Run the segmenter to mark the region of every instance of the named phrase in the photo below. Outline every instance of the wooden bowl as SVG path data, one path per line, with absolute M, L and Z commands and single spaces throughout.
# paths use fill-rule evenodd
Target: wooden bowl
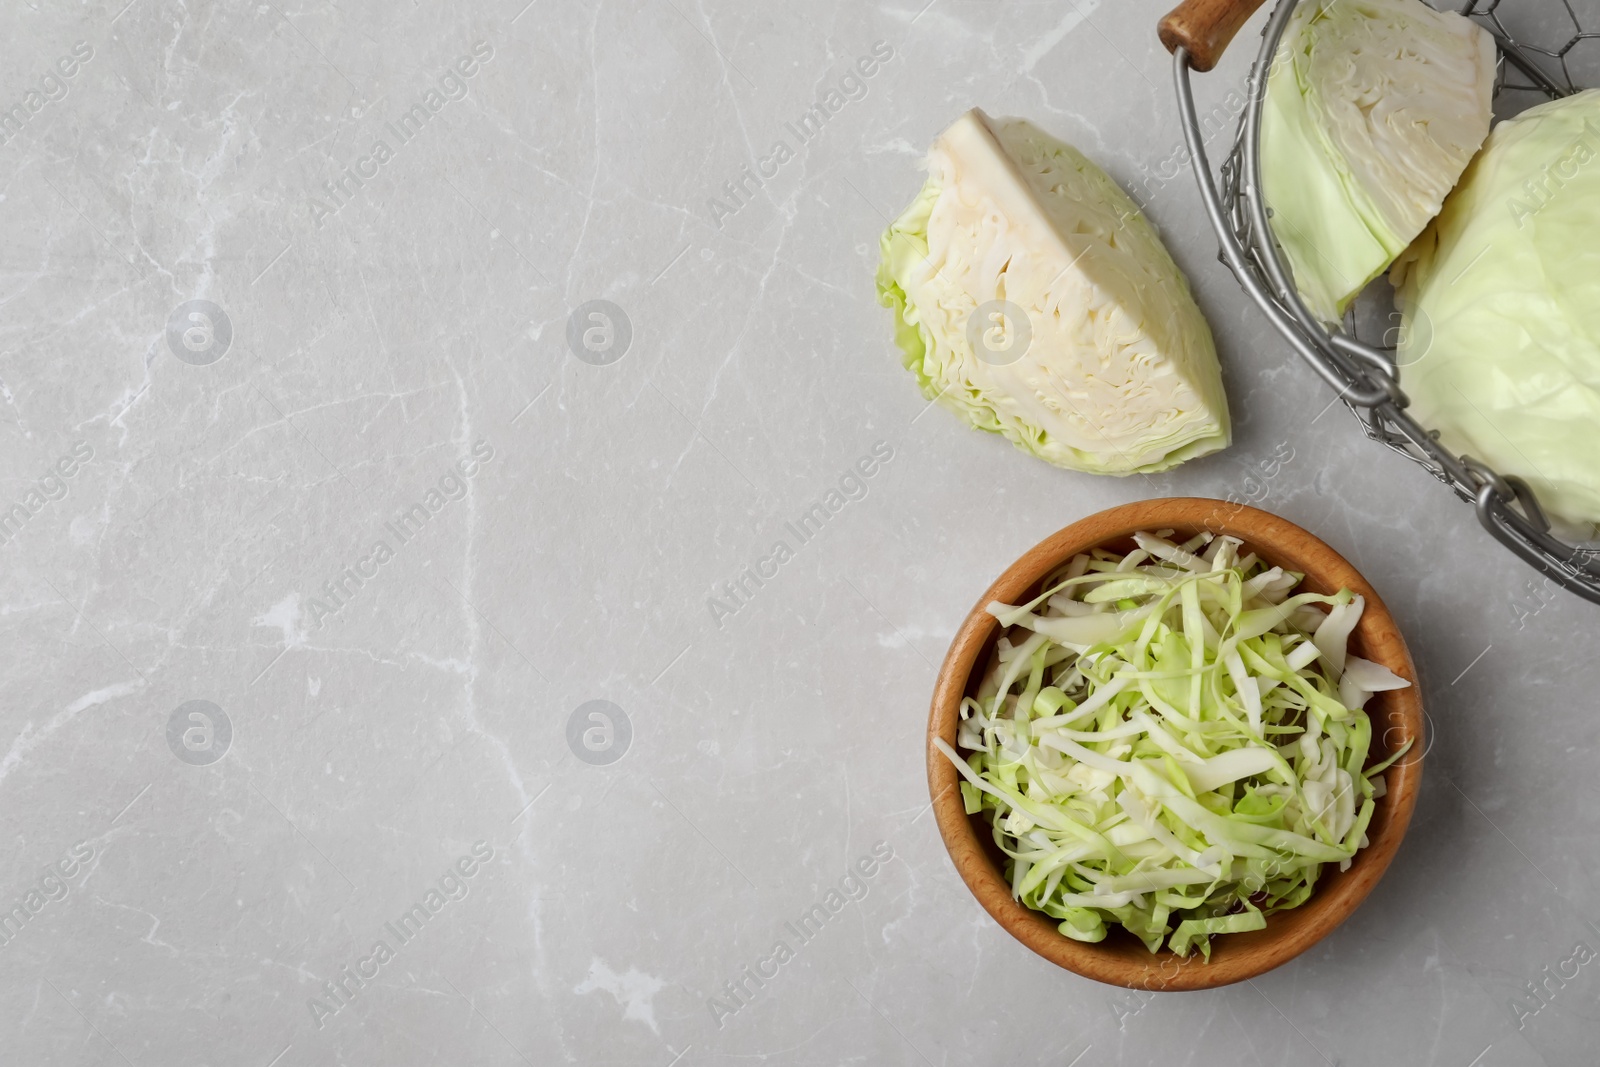
M 1093 515 L 1050 536 L 1009 567 L 977 602 L 951 644 L 936 682 L 928 728 L 927 764 L 934 814 L 956 869 L 986 911 L 1012 935 L 1037 954 L 1077 974 L 1109 984 L 1145 990 L 1191 990 L 1217 987 L 1258 976 L 1308 949 L 1338 926 L 1369 894 L 1390 863 L 1407 829 L 1420 784 L 1424 715 L 1414 665 L 1395 622 L 1379 595 L 1353 566 L 1325 543 L 1288 521 L 1253 508 L 1210 499 L 1168 498 L 1130 504 Z M 960 702 L 976 688 L 1002 627 L 984 608 L 994 600 L 1015 604 L 1028 600 L 1049 573 L 1078 554 L 1100 546 L 1119 552 L 1133 549 L 1133 532 L 1172 529 L 1179 543 L 1202 530 L 1238 537 L 1263 560 L 1306 575 L 1300 590 L 1328 595 L 1346 587 L 1366 597 L 1366 610 L 1351 640 L 1350 652 L 1377 662 L 1412 683 L 1410 688 L 1377 694 L 1367 704 L 1373 731 L 1371 762 L 1377 762 L 1410 740 L 1414 751 L 1385 772 L 1387 791 L 1378 801 L 1368 831 L 1369 844 L 1357 853 L 1348 872 L 1326 864 L 1312 897 L 1299 907 L 1270 915 L 1264 930 L 1215 936 L 1209 964 L 1196 952 L 1183 959 L 1164 948 L 1156 955 L 1120 927 L 1108 924 L 1108 936 L 1099 943 L 1082 943 L 1058 933 L 1057 921 L 1014 900 L 1003 874 L 1003 855 L 993 845 L 989 812 L 965 815 L 957 771 L 932 742 L 936 737 L 955 747 Z

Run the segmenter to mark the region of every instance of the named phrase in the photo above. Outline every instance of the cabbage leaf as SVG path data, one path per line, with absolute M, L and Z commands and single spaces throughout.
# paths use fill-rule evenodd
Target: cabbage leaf
M 1432 226 L 1395 265 L 1396 302 L 1403 315 L 1398 357 L 1401 383 L 1412 400 L 1412 413 L 1450 448 L 1485 462 L 1501 473 L 1523 477 L 1563 532 L 1580 540 L 1595 537 L 1600 519 L 1600 159 L 1600 89 L 1538 106 L 1499 124 Z

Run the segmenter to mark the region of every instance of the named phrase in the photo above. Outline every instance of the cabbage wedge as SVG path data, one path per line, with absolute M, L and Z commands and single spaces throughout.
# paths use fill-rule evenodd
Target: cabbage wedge
M 1022 120 L 993 120 L 974 108 L 944 132 L 929 151 L 929 178 L 919 196 L 882 237 L 879 300 L 896 312 L 896 339 L 926 398 L 936 400 L 978 429 L 1002 434 L 1016 446 L 1062 468 L 1120 475 L 1160 471 L 1228 446 L 1230 422 L 1211 331 L 1179 269 L 1135 203 L 1097 166 L 1075 149 Z
M 1431 220 L 1490 130 L 1497 52 L 1490 34 L 1459 14 L 1437 12 L 1419 0 L 1303 0 L 1293 16 L 1271 70 L 1263 105 L 1260 170 L 1273 231 L 1282 248 L 1303 301 L 1322 323 L 1337 323 L 1356 294 L 1386 269 Z

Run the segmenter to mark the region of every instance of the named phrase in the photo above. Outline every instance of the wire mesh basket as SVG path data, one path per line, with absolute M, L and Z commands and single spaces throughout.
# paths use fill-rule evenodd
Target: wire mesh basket
M 1208 217 L 1220 243 L 1220 258 L 1291 346 L 1337 393 L 1370 438 L 1413 460 L 1475 507 L 1478 519 L 1490 534 L 1556 584 L 1589 601 L 1600 604 L 1600 546 L 1572 544 L 1556 534 L 1530 487 L 1521 478 L 1500 474 L 1475 458 L 1454 453 L 1407 412 L 1409 401 L 1400 384 L 1395 350 L 1361 341 L 1354 311 L 1331 333 L 1321 326 L 1302 300 L 1267 221 L 1269 214 L 1262 190 L 1260 147 L 1264 93 L 1271 63 L 1300 0 L 1279 0 L 1264 27 L 1262 45 L 1251 71 L 1247 100 L 1233 145 L 1218 174 L 1210 168 L 1190 74 L 1212 70 L 1232 37 L 1265 0 L 1187 0 L 1161 23 L 1161 38 L 1173 52 L 1176 90 L 1188 148 Z M 1578 68 L 1584 52 L 1600 52 L 1600 13 L 1590 5 L 1581 17 L 1569 0 L 1471 0 L 1458 9 L 1492 34 L 1500 53 L 1495 90 L 1497 115 L 1513 114 L 1532 104 L 1578 92 L 1589 73 Z

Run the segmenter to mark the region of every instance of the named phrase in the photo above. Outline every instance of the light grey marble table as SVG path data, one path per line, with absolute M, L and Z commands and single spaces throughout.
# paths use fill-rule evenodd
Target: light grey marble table
M 1440 485 L 1375 445 L 1272 334 L 1223 268 L 1178 155 L 1179 133 L 1155 2 L 637 3 L 45 1 L 1 12 L 0 504 L 10 517 L 1 546 L 0 1063 L 33 1065 L 634 1064 L 1433 1064 L 1451 1067 L 1594 1063 L 1600 1027 L 1600 890 L 1596 611 L 1544 593 Z M 1414 827 L 1392 870 L 1353 920 L 1299 960 L 1247 986 L 1144 998 L 1077 978 L 1033 956 L 986 918 L 954 873 L 927 812 L 921 741 L 934 669 L 963 613 L 1002 567 L 1045 534 L 1098 509 L 1137 498 L 1248 493 L 1333 543 L 1378 585 L 1411 637 L 1435 732 Z M 924 405 L 899 363 L 872 286 L 879 231 L 919 187 L 922 150 L 970 105 L 1029 117 L 1088 151 L 1144 198 L 1215 325 L 1238 430 L 1232 450 L 1155 478 L 1105 479 L 1055 470 Z M 1251 51 L 1240 47 L 1200 91 L 1226 118 Z M 787 526 L 838 489 L 840 506 L 803 542 Z

